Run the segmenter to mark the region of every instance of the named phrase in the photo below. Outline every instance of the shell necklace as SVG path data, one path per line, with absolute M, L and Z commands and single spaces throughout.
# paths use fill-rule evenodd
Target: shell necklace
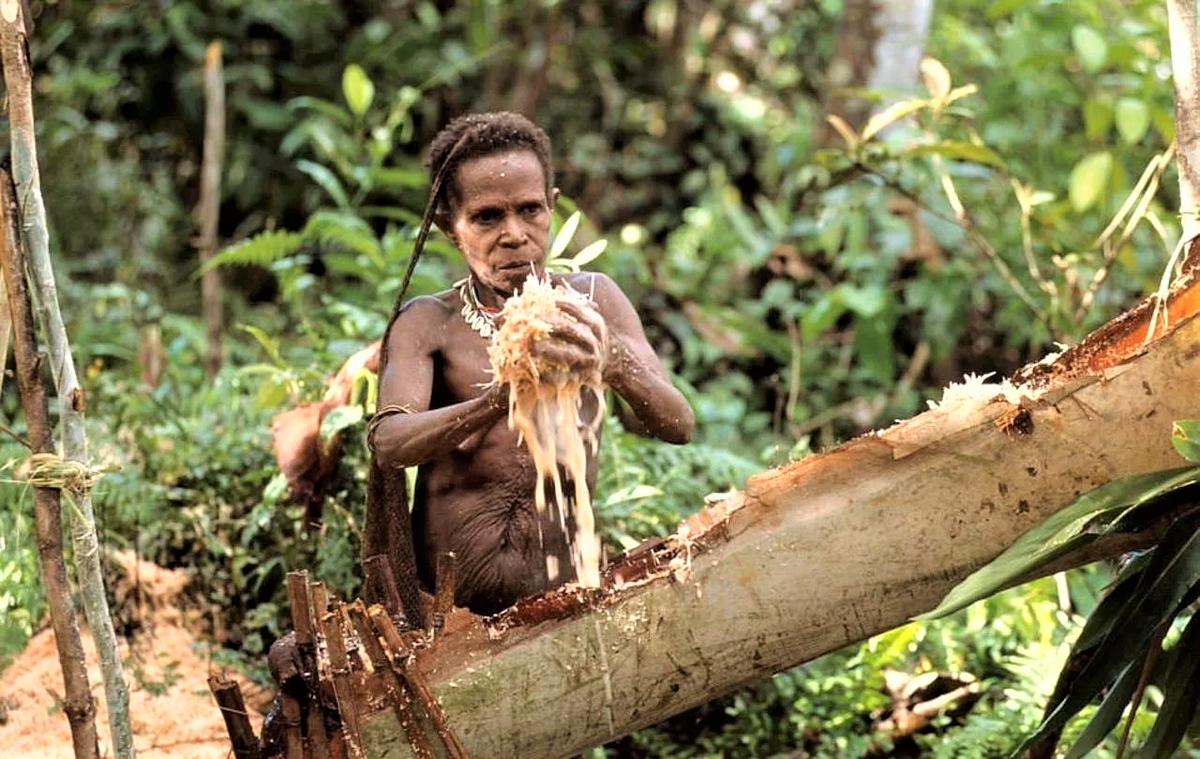
M 491 339 L 496 332 L 495 317 L 501 310 L 487 307 L 480 303 L 476 295 L 472 277 L 469 276 L 458 281 L 453 285 L 458 292 L 462 303 L 461 313 L 467 325 L 486 339 Z

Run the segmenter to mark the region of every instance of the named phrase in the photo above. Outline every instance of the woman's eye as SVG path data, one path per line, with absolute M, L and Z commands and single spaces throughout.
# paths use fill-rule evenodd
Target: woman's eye
M 523 207 L 522 212 L 526 215 L 531 216 L 540 214 L 542 210 L 542 206 L 537 204 L 531 204 Z

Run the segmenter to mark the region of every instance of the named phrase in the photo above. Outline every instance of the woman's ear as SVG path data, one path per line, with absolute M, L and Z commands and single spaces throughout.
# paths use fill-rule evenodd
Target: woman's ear
M 447 212 L 439 210 L 434 213 L 433 222 L 443 234 L 450 238 L 457 246 L 457 239 L 453 229 L 453 218 L 451 214 Z
M 559 198 L 561 194 L 559 188 L 555 187 L 551 191 L 549 199 L 549 207 L 552 213 L 556 209 Z

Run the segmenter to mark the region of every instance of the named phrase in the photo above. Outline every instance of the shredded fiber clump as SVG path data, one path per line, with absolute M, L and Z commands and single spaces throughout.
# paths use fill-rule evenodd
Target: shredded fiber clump
M 544 481 L 552 480 L 560 525 L 571 551 L 571 559 L 581 586 L 599 587 L 600 543 L 595 531 L 594 518 L 587 481 L 587 451 L 596 452 L 599 429 L 605 409 L 603 381 L 598 370 L 584 373 L 534 355 L 533 344 L 550 334 L 554 320 L 562 317 L 557 304 L 564 301 L 591 309 L 590 298 L 564 284 L 556 285 L 530 274 L 519 294 L 507 300 L 500 314 L 501 325 L 488 349 L 495 383 L 510 386 L 508 423 L 528 447 L 539 476 L 534 499 L 540 516 L 548 509 Z M 559 465 L 573 486 L 575 527 L 573 536 L 568 529 L 566 517 L 570 504 L 565 496 Z M 547 572 L 552 583 L 561 576 L 556 557 L 547 555 Z M 581 418 L 585 397 L 593 397 L 595 412 L 590 419 Z

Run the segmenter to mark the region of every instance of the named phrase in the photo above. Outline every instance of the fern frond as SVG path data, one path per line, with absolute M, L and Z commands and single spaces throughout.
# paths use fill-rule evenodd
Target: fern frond
M 328 244 L 332 243 L 353 252 L 368 256 L 376 265 L 381 267 L 385 264 L 379 242 L 369 224 L 354 214 L 339 211 L 321 210 L 311 215 L 301 234 L 304 238 Z
M 202 274 L 215 267 L 238 266 L 268 266 L 295 253 L 304 241 L 304 236 L 298 233 L 279 230 L 261 232 L 255 236 L 226 247 L 200 267 L 198 274 Z

